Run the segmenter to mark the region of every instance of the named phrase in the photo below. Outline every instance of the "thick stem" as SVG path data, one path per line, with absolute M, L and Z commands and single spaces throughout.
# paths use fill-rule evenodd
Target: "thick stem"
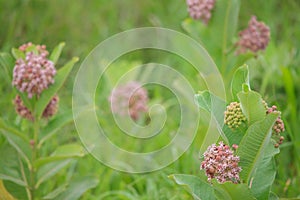
M 34 164 L 38 157 L 38 151 L 37 146 L 38 142 L 39 128 L 40 130 L 39 124 L 39 120 L 37 117 L 34 121 L 33 134 L 33 140 L 31 141 L 32 149 L 31 170 L 30 168 L 30 186 L 31 200 L 35 200 L 36 198 L 35 193 L 36 175 L 36 171 L 35 164 Z

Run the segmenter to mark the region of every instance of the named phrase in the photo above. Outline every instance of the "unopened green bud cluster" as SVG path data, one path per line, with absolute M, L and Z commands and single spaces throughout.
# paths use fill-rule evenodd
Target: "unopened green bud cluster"
M 240 105 L 240 103 L 236 102 L 231 102 L 227 107 L 226 111 L 224 113 L 225 116 L 224 121 L 225 124 L 228 125 L 229 128 L 234 129 L 238 128 L 242 123 L 246 121 L 246 117 L 245 116 L 242 112 Z

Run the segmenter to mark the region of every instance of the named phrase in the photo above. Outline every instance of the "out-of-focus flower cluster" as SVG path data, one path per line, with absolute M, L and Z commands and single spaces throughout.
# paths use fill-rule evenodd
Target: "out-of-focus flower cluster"
M 23 53 L 25 57 L 19 57 L 16 61 L 13 72 L 13 76 L 12 85 L 16 87 L 21 93 L 27 93 L 27 97 L 31 99 L 35 94 L 38 100 L 40 94 L 52 84 L 54 83 L 54 77 L 56 74 L 56 70 L 53 62 L 47 59 L 49 53 L 46 49 L 46 45 L 35 45 L 29 42 L 20 46 L 18 50 Z M 33 121 L 34 117 L 31 111 L 27 108 L 19 95 L 17 95 L 14 101 L 15 109 L 18 114 L 22 117 Z M 48 118 L 52 116 L 57 112 L 59 99 L 57 95 L 55 95 L 48 104 L 43 112 L 42 117 L 44 118 Z
M 267 46 L 269 42 L 270 38 L 270 31 L 269 27 L 262 22 L 257 21 L 256 17 L 252 16 L 248 24 L 248 27 L 244 30 L 240 32 L 239 33 L 239 40 L 237 43 L 238 48 L 237 50 L 237 54 L 245 53 L 248 51 L 254 52 L 255 53 L 259 51 L 260 50 L 264 50 Z
M 35 95 L 39 96 L 43 90 L 48 89 L 49 85 L 54 83 L 54 77 L 56 73 L 56 70 L 54 66 L 53 62 L 47 59 L 48 52 L 45 45 L 39 46 L 41 45 L 34 46 L 30 43 L 20 46 L 19 48 L 25 55 L 25 59 L 21 58 L 17 59 L 15 65 L 13 72 L 13 85 L 21 92 L 25 92 L 28 94 L 28 98 L 32 98 L 34 94 Z
M 240 179 L 239 174 L 242 169 L 238 165 L 240 158 L 237 156 L 235 156 L 233 150 L 231 150 L 229 146 L 224 144 L 221 140 L 218 147 L 216 144 L 213 144 L 207 148 L 207 150 L 203 153 L 204 159 L 201 163 L 200 169 L 206 170 L 205 171 L 207 178 L 208 176 L 208 181 L 211 181 L 211 179 L 216 178 L 219 183 L 223 183 L 227 181 L 230 181 L 234 183 L 238 183 Z M 234 150 L 235 149 L 239 148 L 238 147 L 237 145 L 233 145 Z
M 224 123 L 230 127 L 231 129 L 235 129 L 239 127 L 242 123 L 246 121 L 246 117 L 245 116 L 242 112 L 240 105 L 240 103 L 236 102 L 231 102 L 227 107 L 225 112 L 224 113 L 225 117 L 224 118 Z
M 211 17 L 211 12 L 214 7 L 215 3 L 215 0 L 186 0 L 187 5 L 188 7 L 188 11 L 190 15 L 193 19 L 200 20 L 202 20 L 207 25 Z
M 112 112 L 121 115 L 119 116 L 124 116 L 129 113 L 130 117 L 134 120 L 138 120 L 142 113 L 144 113 L 148 111 L 147 102 L 148 104 L 148 93 L 146 89 L 142 87 L 140 83 L 133 81 L 131 81 L 124 85 L 114 88 L 109 98 L 111 105 Z
M 277 110 L 277 108 L 274 104 L 272 107 L 268 107 L 266 113 L 267 114 L 274 113 L 278 113 L 280 114 L 279 116 L 276 120 L 274 125 L 272 129 L 273 136 L 274 136 L 278 139 L 277 143 L 275 143 L 274 147 L 278 148 L 281 143 L 282 145 L 282 143 L 284 139 L 284 137 L 279 135 L 281 134 L 280 133 L 284 132 L 285 130 L 284 123 L 282 119 L 281 118 L 281 112 Z

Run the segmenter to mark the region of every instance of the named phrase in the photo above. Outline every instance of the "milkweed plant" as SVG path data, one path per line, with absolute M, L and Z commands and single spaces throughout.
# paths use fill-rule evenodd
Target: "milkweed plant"
M 98 180 L 92 177 L 84 177 L 73 181 L 71 172 L 66 180 L 59 180 L 56 176 L 68 166 L 73 165 L 76 158 L 84 156 L 85 152 L 81 145 L 74 143 L 60 144 L 54 148 L 49 148 L 47 143 L 51 142 L 62 127 L 73 120 L 72 111 L 59 112 L 59 97 L 58 92 L 67 78 L 78 58 L 74 57 L 64 65 L 60 67 L 57 62 L 66 43 L 59 43 L 50 54 L 45 45 L 36 45 L 30 42 L 12 49 L 12 55 L 7 53 L 1 53 L 0 60 L 8 79 L 12 86 L 12 91 L 15 96 L 12 100 L 15 112 L 15 120 L 11 120 L 0 118 L 0 128 L 1 134 L 6 138 L 6 143 L 2 145 L 0 151 L 4 156 L 0 156 L 0 188 L 2 195 L 6 200 L 15 199 L 26 199 L 30 200 L 45 199 L 77 199 L 88 189 L 96 186 Z

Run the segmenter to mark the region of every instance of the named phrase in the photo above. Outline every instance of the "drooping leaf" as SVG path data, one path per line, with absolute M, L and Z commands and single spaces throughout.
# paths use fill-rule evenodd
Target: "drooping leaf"
M 59 146 L 51 155 L 51 156 L 39 158 L 34 164 L 35 167 L 38 168 L 42 166 L 51 162 L 59 161 L 60 160 L 64 160 L 69 158 L 80 157 L 84 156 L 85 154 L 84 150 L 82 146 L 77 144 L 66 144 L 68 145 Z
M 41 98 L 37 101 L 36 108 L 36 114 L 37 118 L 40 118 L 44 110 L 51 99 L 58 91 L 61 88 L 67 77 L 71 71 L 74 65 L 79 59 L 76 57 L 75 57 L 65 65 L 59 70 L 58 71 L 56 77 L 55 75 L 55 80 L 54 84 L 49 87 L 48 89 L 44 90 L 40 97 Z
M 231 90 L 232 96 L 235 102 L 236 101 L 238 100 L 237 94 L 242 91 L 242 86 L 243 84 L 247 84 L 249 87 L 250 89 L 249 78 L 249 73 L 248 66 L 244 64 L 244 65 L 238 68 L 235 72 L 233 76 L 233 78 L 231 84 Z
M 239 147 L 237 150 L 237 155 L 240 156 L 240 161 L 239 165 L 243 168 L 240 174 L 241 179 L 248 183 L 250 182 L 256 169 L 258 164 L 264 155 L 264 151 L 270 140 L 272 132 L 272 128 L 278 116 L 278 113 L 271 113 L 266 116 L 263 120 L 256 122 L 249 127 L 245 135 L 240 143 Z
M 66 190 L 57 197 L 56 196 L 56 200 L 76 200 L 80 198 L 86 191 L 97 186 L 99 182 L 99 181 L 96 177 L 90 176 L 84 176 L 86 177 L 82 177 L 76 180 L 71 181 L 70 185 L 68 186 Z
M 227 143 L 229 143 L 227 138 L 222 130 L 222 129 L 224 122 L 224 112 L 226 109 L 226 102 L 218 97 L 212 94 L 208 91 L 202 91 L 195 95 L 195 100 L 199 107 L 205 110 L 210 113 L 212 118 L 217 124 L 219 132 L 223 139 Z
M 215 200 L 216 199 L 214 195 L 214 188 L 208 183 L 206 179 L 202 180 L 202 179 L 196 176 L 189 175 L 183 174 L 172 174 L 174 175 L 170 175 L 169 178 L 173 179 L 177 184 L 187 186 L 195 199 L 211 200 Z
M 67 159 L 59 161 L 58 161 L 46 164 L 40 167 L 37 172 L 37 178 L 38 180 L 36 184 L 36 188 L 38 188 L 40 184 L 41 184 L 45 181 L 46 181 L 52 177 L 65 167 L 70 163 L 72 159 Z
M 19 137 L 25 141 L 23 142 L 28 142 L 29 144 L 29 138 L 24 134 L 16 128 L 12 126 L 11 126 L 6 122 L 2 119 L 0 117 L 0 131 L 2 128 L 2 130 L 6 131 L 7 134 L 12 134 Z
M 264 106 L 263 101 L 260 94 L 254 91 L 245 91 L 245 88 L 244 91 L 238 93 L 237 95 L 239 99 L 241 106 L 242 111 L 243 113 L 246 117 L 248 122 L 248 125 L 252 125 L 254 123 L 258 121 L 261 121 L 266 115 L 266 110 Z M 244 84 L 243 84 L 244 87 L 248 86 Z
M 254 197 L 246 184 L 235 184 L 230 182 L 226 182 L 222 184 L 214 184 L 215 192 L 215 194 L 218 200 L 235 200 L 239 199 L 246 200 L 255 200 L 256 198 Z
M 58 130 L 59 130 L 64 126 L 73 121 L 73 114 L 71 110 L 65 112 L 60 115 L 55 116 L 55 118 L 50 121 L 47 125 L 43 131 L 42 129 L 42 137 L 39 142 L 38 147 L 41 147 L 43 143 L 56 134 Z
M 55 47 L 50 56 L 49 59 L 50 60 L 55 64 L 56 64 L 58 60 L 65 45 L 65 42 L 62 42 L 60 43 Z

